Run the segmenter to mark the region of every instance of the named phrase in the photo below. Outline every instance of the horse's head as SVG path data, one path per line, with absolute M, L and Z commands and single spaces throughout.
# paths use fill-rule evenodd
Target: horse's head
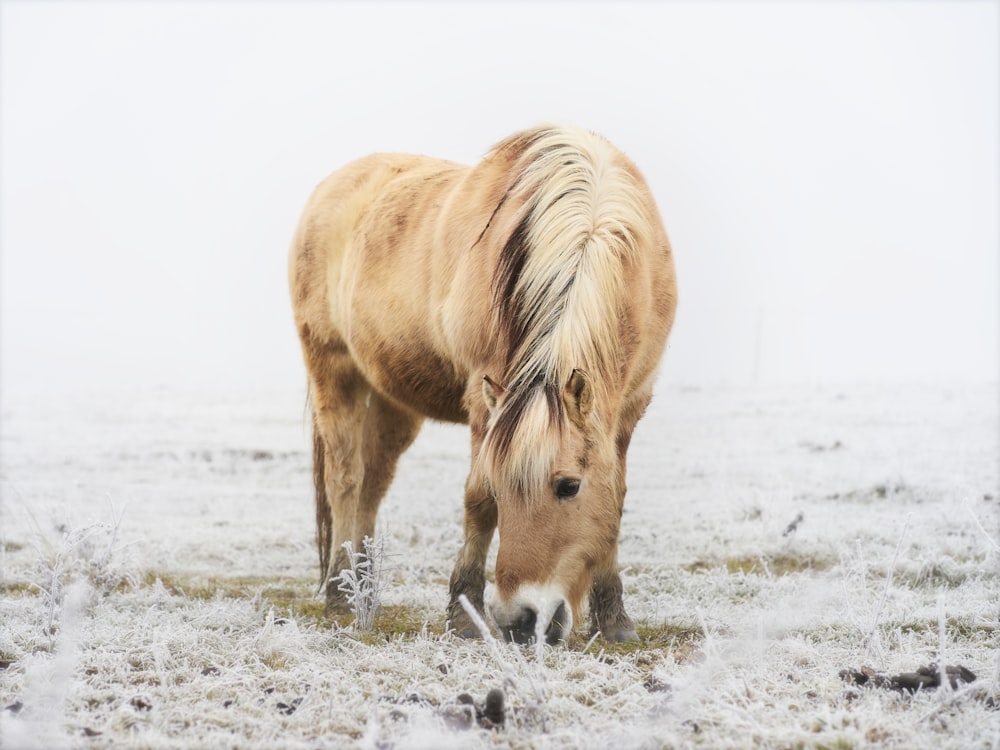
M 624 491 L 613 433 L 602 423 L 591 383 L 583 372 L 575 369 L 563 384 L 538 380 L 521 389 L 505 390 L 486 377 L 482 391 L 491 416 L 481 455 L 484 477 L 497 503 L 499 548 L 496 565 L 496 597 L 488 609 L 506 639 L 525 643 L 541 634 L 550 644 L 568 636 L 583 598 L 589 590 L 595 567 L 612 555 L 617 542 Z

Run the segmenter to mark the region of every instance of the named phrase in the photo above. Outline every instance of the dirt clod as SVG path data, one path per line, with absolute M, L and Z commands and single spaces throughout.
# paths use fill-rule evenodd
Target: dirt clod
M 859 670 L 845 669 L 839 673 L 842 680 L 852 685 L 909 692 L 940 687 L 942 683 L 941 671 L 936 664 L 920 667 L 914 672 L 906 672 L 895 675 L 878 672 L 870 667 L 864 666 Z M 967 684 L 975 681 L 976 675 L 962 665 L 947 665 L 944 669 L 950 688 L 955 689 L 961 684 Z
M 454 703 L 443 706 L 439 712 L 446 723 L 453 729 L 470 729 L 477 725 L 485 729 L 500 729 L 504 727 L 506 721 L 505 698 L 504 692 L 498 688 L 493 688 L 487 693 L 484 703 L 480 706 L 469 693 L 462 693 L 457 696 Z
M 302 702 L 303 698 L 299 697 L 294 699 L 290 703 L 278 702 L 276 705 L 277 710 L 288 717 L 294 713 Z
M 456 700 L 457 705 L 447 705 L 442 707 L 440 713 L 446 724 L 453 730 L 464 730 L 473 728 L 477 720 L 477 713 L 472 697 L 463 692 Z
M 672 688 L 669 684 L 653 676 L 649 676 L 643 683 L 643 687 L 649 692 L 654 693 L 663 693 L 670 692 Z
M 491 725 L 497 727 L 502 727 L 505 722 L 505 697 L 503 691 L 498 688 L 493 688 L 487 694 L 482 714 L 481 724 L 487 726 Z
M 804 519 L 803 513 L 799 512 L 794 519 L 790 522 L 782 533 L 782 536 L 786 537 L 795 532 Z

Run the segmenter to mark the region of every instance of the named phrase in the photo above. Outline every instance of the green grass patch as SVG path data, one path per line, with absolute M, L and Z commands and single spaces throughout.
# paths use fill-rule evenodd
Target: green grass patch
M 246 576 L 224 577 L 220 576 L 188 577 L 159 574 L 150 570 L 143 578 L 142 585 L 152 586 L 158 581 L 170 594 L 197 601 L 208 601 L 218 598 L 251 600 L 258 597 L 273 606 L 277 614 L 315 621 L 324 619 L 325 601 L 314 596 L 315 586 L 311 581 L 259 576 Z
M 445 633 L 443 614 L 438 620 L 427 617 L 424 611 L 401 605 L 383 605 L 376 614 L 372 632 L 358 634 L 359 639 L 371 645 L 376 645 L 399 639 L 411 639 L 425 633 L 441 636 Z M 353 619 L 350 614 L 336 619 L 343 624 L 349 625 Z
M 588 648 L 587 653 L 606 656 L 623 657 L 653 653 L 660 655 L 669 651 L 677 661 L 686 661 L 702 642 L 703 631 L 697 626 L 665 623 L 657 626 L 642 624 L 635 626 L 639 640 L 630 642 L 609 642 L 599 638 Z M 574 633 L 567 643 L 567 647 L 576 651 L 582 651 L 587 645 L 590 639 L 582 633 Z
M 926 587 L 934 589 L 944 588 L 951 589 L 958 588 L 968 581 L 986 573 L 987 567 L 985 559 L 982 560 L 982 567 L 978 568 L 957 562 L 950 558 L 943 558 L 914 568 L 897 570 L 894 575 L 894 582 L 913 588 Z
M 1000 625 L 995 621 L 987 621 L 971 616 L 964 617 L 949 617 L 944 620 L 948 637 L 959 640 L 963 642 L 994 639 L 1000 631 Z M 934 639 L 938 638 L 940 624 L 937 618 L 894 623 L 890 622 L 886 624 L 887 628 L 897 628 L 902 633 L 925 634 Z
M 36 584 L 26 581 L 9 581 L 7 582 L 0 582 L 0 594 L 11 596 L 21 596 L 40 593 L 41 589 Z
M 144 576 L 142 585 L 153 586 L 158 581 L 172 595 L 196 601 L 210 601 L 218 598 L 251 600 L 257 598 L 274 607 L 276 616 L 287 617 L 315 624 L 321 627 L 350 626 L 354 616 L 349 613 L 336 616 L 325 615 L 325 599 L 314 596 L 314 584 L 310 581 L 258 576 L 210 577 L 190 577 L 158 574 L 151 571 Z M 588 648 L 588 653 L 622 657 L 645 652 L 670 653 L 678 660 L 685 660 L 700 644 L 703 634 L 697 626 L 664 623 L 659 625 L 639 624 L 636 629 L 639 641 L 609 643 L 600 638 Z M 427 610 L 401 605 L 383 605 L 377 613 L 372 632 L 354 634 L 362 642 L 377 645 L 399 639 L 411 639 L 427 634 L 442 636 L 445 632 L 445 620 L 443 611 L 438 617 L 428 616 Z M 585 632 L 581 631 L 569 637 L 567 648 L 581 652 L 590 640 Z
M 829 500 L 839 500 L 867 504 L 885 500 L 891 498 L 899 498 L 907 495 L 911 500 L 914 492 L 907 484 L 896 482 L 898 483 L 880 483 L 868 488 L 857 489 L 839 493 L 835 493 L 825 496 Z
M 832 567 L 834 561 L 824 558 L 784 554 L 772 555 L 739 556 L 715 560 L 699 560 L 684 567 L 686 571 L 694 573 L 724 567 L 731 575 L 737 573 L 777 577 L 806 572 L 816 572 L 826 570 Z
M 159 581 L 164 588 L 173 595 L 197 601 L 208 601 L 218 598 L 251 600 L 257 598 L 274 607 L 275 615 L 326 626 L 340 625 L 349 626 L 354 619 L 352 614 L 326 615 L 324 597 L 315 595 L 315 584 L 311 581 L 260 576 L 210 577 L 185 577 L 147 572 L 142 583 L 150 586 Z M 424 632 L 444 634 L 443 614 L 439 621 L 428 618 L 423 611 L 399 605 L 383 606 L 377 612 L 372 633 L 358 634 L 363 641 L 382 642 L 399 637 L 414 637 Z

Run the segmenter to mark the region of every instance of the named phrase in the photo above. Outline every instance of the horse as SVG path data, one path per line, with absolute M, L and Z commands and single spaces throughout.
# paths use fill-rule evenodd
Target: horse
M 626 456 L 633 430 L 647 407 L 677 304 L 672 249 L 650 189 L 636 166 L 604 137 L 572 126 L 542 125 L 500 140 L 474 167 L 420 155 L 377 153 L 347 164 L 320 183 L 307 202 L 290 246 L 289 281 L 293 312 L 307 374 L 313 427 L 313 478 L 321 578 L 328 615 L 344 614 L 348 606 L 335 581 L 350 562 L 344 543 L 360 551 L 364 538 L 374 536 L 377 510 L 392 481 L 399 457 L 412 443 L 425 419 L 469 424 L 472 460 L 464 491 L 464 539 L 449 581 L 448 627 L 462 637 L 478 637 L 476 620 L 487 614 L 506 641 L 559 643 L 571 634 L 589 593 L 590 630 L 611 641 L 638 639 L 635 627 L 623 604 L 617 547 L 626 486 Z M 484 605 L 487 555 L 496 529 L 500 532 L 492 597 Z

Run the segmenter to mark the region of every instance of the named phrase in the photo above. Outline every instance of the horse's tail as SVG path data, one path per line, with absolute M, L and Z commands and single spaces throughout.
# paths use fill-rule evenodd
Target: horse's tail
M 331 533 L 332 523 L 332 511 L 327 498 L 325 479 L 325 455 L 326 449 L 325 442 L 318 426 L 315 412 L 313 412 L 313 476 L 315 492 L 316 532 L 316 538 L 319 555 L 320 571 L 320 579 L 319 590 L 322 591 L 328 580 L 332 541 Z

